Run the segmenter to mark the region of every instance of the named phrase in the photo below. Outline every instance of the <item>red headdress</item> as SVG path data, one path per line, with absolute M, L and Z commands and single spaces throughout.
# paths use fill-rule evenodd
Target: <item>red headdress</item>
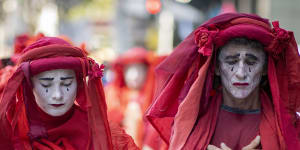
M 58 38 L 48 37 L 44 37 L 24 49 L 23 53 L 18 61 L 18 68 L 9 80 L 3 92 L 0 105 L 0 149 L 32 149 L 32 147 L 40 147 L 44 144 L 50 145 L 55 149 L 60 149 L 55 144 L 64 146 L 64 149 L 71 149 L 65 137 L 73 138 L 71 136 L 86 132 L 86 136 L 74 145 L 70 144 L 76 149 L 86 149 L 105 150 L 112 149 L 111 133 L 107 119 L 107 111 L 104 93 L 101 81 L 103 66 L 99 66 L 95 61 L 87 57 L 85 52 L 78 48 L 72 46 L 65 41 Z M 31 77 L 41 72 L 54 69 L 71 69 L 75 71 L 77 81 L 78 81 L 76 104 L 74 107 L 79 108 L 81 112 L 86 112 L 84 116 L 80 115 L 87 120 L 78 120 L 78 118 L 71 119 L 67 122 L 64 122 L 72 111 L 61 117 L 55 118 L 50 118 L 50 122 L 46 124 L 39 120 L 49 121 L 49 116 L 42 113 L 37 108 L 32 92 Z M 78 126 L 80 122 L 87 127 Z M 51 134 L 48 129 L 51 125 Z M 70 130 L 77 127 L 76 131 Z
M 213 94 L 214 71 L 216 60 L 216 50 L 225 44 L 228 40 L 238 37 L 242 37 L 258 41 L 263 44 L 265 50 L 268 56 L 268 84 L 267 97 L 270 97 L 271 101 L 265 100 L 262 101 L 262 118 L 260 127 L 261 141 L 263 149 L 299 149 L 298 139 L 295 127 L 297 124 L 295 111 L 300 105 L 300 98 L 297 93 L 300 88 L 300 61 L 293 33 L 280 28 L 278 22 L 273 22 L 271 26 L 268 20 L 255 15 L 232 13 L 220 15 L 209 20 L 199 27 L 175 48 L 174 52 L 161 63 L 156 69 L 157 77 L 157 88 L 154 102 L 147 112 L 146 116 L 167 143 L 170 144 L 170 149 L 183 149 L 195 125 L 200 126 L 198 137 L 198 145 L 202 145 L 201 149 L 206 149 L 214 130 L 219 102 L 212 100 Z

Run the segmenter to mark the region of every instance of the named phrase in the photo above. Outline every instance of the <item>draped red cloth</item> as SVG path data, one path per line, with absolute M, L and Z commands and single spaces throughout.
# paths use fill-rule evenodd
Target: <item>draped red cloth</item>
M 261 113 L 261 121 L 259 127 L 259 135 L 261 135 L 261 139 L 262 149 L 271 150 L 281 150 L 286 149 L 283 138 L 281 134 L 277 120 L 271 101 L 268 96 L 264 91 L 261 91 L 260 94 L 261 106 L 262 104 Z M 182 149 L 188 149 L 186 150 L 193 149 L 206 150 L 206 148 L 210 143 L 212 139 L 213 133 L 211 132 L 206 132 L 207 128 L 213 128 L 209 131 L 213 131 L 215 129 L 220 109 L 220 106 L 222 102 L 222 95 L 223 94 L 219 93 L 212 97 L 211 102 L 208 110 L 199 120 L 196 125 L 194 130 L 189 137 L 189 138 Z
M 87 57 L 85 52 L 78 48 L 72 46 L 67 42 L 58 38 L 50 37 L 44 37 L 25 48 L 21 56 L 18 61 L 17 69 L 8 81 L 1 98 L 0 107 L 0 149 L 31 150 L 31 149 L 50 150 L 71 150 L 76 149 L 101 150 L 124 149 L 137 149 L 132 139 L 123 132 L 112 131 L 107 120 L 107 111 L 104 92 L 101 81 L 103 67 L 98 65 L 95 61 Z M 77 82 L 77 96 L 74 106 L 65 115 L 58 117 L 52 117 L 41 111 L 35 102 L 32 90 L 31 77 L 41 72 L 54 69 L 71 69 L 75 71 Z M 113 130 L 122 130 L 115 127 Z M 124 137 L 119 139 L 115 137 Z M 114 142 L 118 145 L 113 145 Z
M 223 105 L 222 105 L 218 115 L 217 123 L 215 129 L 214 135 L 212 137 L 210 144 L 213 145 L 217 146 L 221 145 L 222 142 L 227 144 L 226 145 L 231 148 L 239 150 L 246 146 L 253 140 L 254 140 L 257 135 L 259 135 L 260 112 L 259 110 L 253 110 L 249 112 L 244 112 L 239 109 L 233 108 Z
M 33 141 L 33 149 L 42 149 L 40 150 L 52 148 L 53 149 L 74 149 L 74 150 L 79 149 L 87 149 L 86 145 L 88 145 L 88 140 L 84 140 L 82 139 L 87 139 L 89 138 L 89 134 L 85 131 L 88 127 L 88 119 L 86 113 L 77 106 L 74 106 L 71 110 L 62 116 L 58 117 L 53 117 L 48 115 L 40 110 L 39 113 L 42 117 L 41 118 L 43 121 L 45 125 L 47 132 L 48 139 L 43 138 L 38 141 Z
M 8 79 L 12 76 L 13 73 L 16 69 L 16 67 L 11 66 L 7 66 L 3 68 L 0 70 L 0 95 L 1 95 L 3 91 Z
M 261 142 L 263 149 L 275 149 L 286 150 L 300 149 L 297 129 L 299 124 L 295 113 L 300 104 L 300 98 L 297 94 L 297 90 L 300 89 L 300 59 L 298 54 L 297 45 L 293 33 L 280 28 L 278 22 L 273 22 L 271 26 L 268 20 L 255 15 L 234 13 L 227 13 L 215 17 L 209 20 L 199 27 L 177 46 L 172 54 L 168 57 L 156 68 L 157 82 L 157 86 L 154 102 L 148 110 L 146 116 L 151 123 L 165 141 L 169 145 L 169 149 L 186 149 L 187 143 L 198 139 L 189 138 L 193 133 L 198 132 L 200 137 L 198 145 L 205 150 L 213 133 L 220 102 L 211 100 L 214 96 L 215 90 L 214 84 L 219 82 L 215 79 L 214 71 L 216 60 L 216 51 L 230 39 L 238 37 L 242 37 L 258 41 L 263 44 L 265 50 L 268 56 L 268 72 L 267 83 L 259 87 L 267 92 L 265 97 L 269 97 L 270 101 L 261 100 L 263 112 L 260 128 Z M 195 131 L 196 128 L 200 131 Z

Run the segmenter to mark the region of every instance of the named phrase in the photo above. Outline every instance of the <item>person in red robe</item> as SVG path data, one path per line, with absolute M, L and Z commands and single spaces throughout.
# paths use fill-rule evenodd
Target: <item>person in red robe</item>
M 5 86 L 7 81 L 11 76 L 17 68 L 15 65 L 17 63 L 17 59 L 19 58 L 21 54 L 23 49 L 27 46 L 45 36 L 44 35 L 40 33 L 34 36 L 30 36 L 27 34 L 23 34 L 19 35 L 15 38 L 14 45 L 14 52 L 10 59 L 11 63 L 10 65 L 5 66 L 5 67 L 0 69 L 0 96 Z
M 101 80 L 104 65 L 99 66 L 95 61 L 88 57 L 84 51 L 71 45 L 67 42 L 61 39 L 53 37 L 43 37 L 25 48 L 18 59 L 17 68 L 13 75 L 8 81 L 2 95 L 0 105 L 0 149 L 29 150 L 33 149 L 40 150 L 114 150 L 128 149 L 133 150 L 138 149 L 130 136 L 129 136 L 118 126 L 107 121 L 107 108 Z M 68 93 L 71 89 L 70 84 L 76 82 L 75 96 L 69 108 L 64 110 L 61 114 L 55 115 L 50 110 L 62 110 L 68 103 L 58 104 L 47 104 L 45 101 L 41 103 L 41 99 L 48 99 L 61 97 L 61 87 Z M 56 80 L 56 76 L 37 78 L 36 77 L 49 72 L 55 72 L 62 75 L 65 70 L 69 70 L 69 72 L 73 72 L 74 76 L 61 78 Z M 44 95 L 39 95 L 38 89 L 42 89 L 44 93 L 49 93 L 54 91 L 57 95 L 47 97 Z
M 154 101 L 148 110 L 146 116 L 153 126 L 160 134 L 171 150 L 189 149 L 207 150 L 240 150 L 260 149 L 269 150 L 289 150 L 300 149 L 299 140 L 299 119 L 297 119 L 296 111 L 300 104 L 300 98 L 297 93 L 300 88 L 300 59 L 293 33 L 279 27 L 279 22 L 275 21 L 270 24 L 268 20 L 255 15 L 235 13 L 228 13 L 214 17 L 200 26 L 175 48 L 174 52 L 161 63 L 156 69 L 158 86 Z
M 148 123 L 143 121 L 143 116 L 146 110 L 152 102 L 152 98 L 154 94 L 155 85 L 154 80 L 154 69 L 166 56 L 157 56 L 152 52 L 140 47 L 136 47 L 131 49 L 130 49 L 119 57 L 116 60 L 112 65 L 112 71 L 114 72 L 114 76 L 112 82 L 105 87 L 105 91 L 107 95 L 109 95 L 107 100 L 108 104 L 108 119 L 119 124 L 124 127 L 125 131 L 132 136 L 136 144 L 141 148 L 147 145 L 155 149 L 158 147 L 161 140 L 155 130 L 152 130 Z

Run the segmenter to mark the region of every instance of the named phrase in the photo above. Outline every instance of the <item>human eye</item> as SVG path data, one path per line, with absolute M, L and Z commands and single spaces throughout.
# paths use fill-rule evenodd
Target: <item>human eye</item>
M 224 62 L 228 63 L 226 64 L 233 65 L 235 64 L 239 61 L 237 60 L 228 60 Z
M 245 62 L 246 64 L 251 66 L 256 64 L 258 62 L 251 60 L 246 60 Z
M 68 84 L 63 83 L 62 85 L 67 87 L 71 85 L 73 83 L 66 83 Z
M 61 85 L 64 86 L 68 87 L 69 86 L 72 84 L 72 80 L 64 82 L 63 81 Z
M 50 83 L 44 84 L 46 83 L 39 83 L 45 88 L 47 88 L 51 86 L 51 84 Z
M 39 82 L 42 87 L 47 88 L 53 85 L 52 84 L 54 78 L 48 77 L 41 77 L 40 79 L 39 77 Z

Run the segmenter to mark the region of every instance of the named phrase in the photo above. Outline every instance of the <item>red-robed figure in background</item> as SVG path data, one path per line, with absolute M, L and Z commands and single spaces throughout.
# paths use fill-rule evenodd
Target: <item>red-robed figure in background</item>
M 158 131 L 171 150 L 188 149 L 207 150 L 241 150 L 259 149 L 270 150 L 291 150 L 300 149 L 298 131 L 299 122 L 296 115 L 296 110 L 300 104 L 299 92 L 300 88 L 300 59 L 293 33 L 280 28 L 278 21 L 270 24 L 268 20 L 255 15 L 232 13 L 220 15 L 209 20 L 199 27 L 175 48 L 174 52 L 161 63 L 156 70 L 158 87 L 154 102 L 149 109 L 146 115 L 150 122 Z
M 141 148 L 146 145 L 153 148 L 153 149 L 157 149 L 161 140 L 155 130 L 152 130 L 151 126 L 147 123 L 143 121 L 143 116 L 146 110 L 149 106 L 151 104 L 154 93 L 155 86 L 154 79 L 154 69 L 166 56 L 157 56 L 152 52 L 140 47 L 136 47 L 129 50 L 116 59 L 116 61 L 111 65 L 111 69 L 113 72 L 113 77 L 112 82 L 105 87 L 105 91 L 107 96 L 108 110 L 108 119 L 113 121 L 123 126 L 125 130 L 128 134 L 132 136 L 136 143 Z
M 117 126 L 108 122 L 107 117 L 107 108 L 101 81 L 103 67 L 98 65 L 95 61 L 88 57 L 82 49 L 73 46 L 61 39 L 52 37 L 44 37 L 25 48 L 20 56 L 18 60 L 17 69 L 8 81 L 1 98 L 0 123 L 0 149 L 29 150 L 33 149 L 46 150 L 87 150 L 138 149 L 130 136 L 126 135 L 124 131 Z
M 44 35 L 40 33 L 38 34 L 34 36 L 30 36 L 27 34 L 23 34 L 19 35 L 15 38 L 14 45 L 14 52 L 10 59 L 10 61 L 13 63 L 10 65 L 6 66 L 0 70 L 0 96 L 5 86 L 7 81 L 18 67 L 14 66 L 17 62 L 17 61 L 21 54 L 23 49 L 27 46 L 45 36 Z

